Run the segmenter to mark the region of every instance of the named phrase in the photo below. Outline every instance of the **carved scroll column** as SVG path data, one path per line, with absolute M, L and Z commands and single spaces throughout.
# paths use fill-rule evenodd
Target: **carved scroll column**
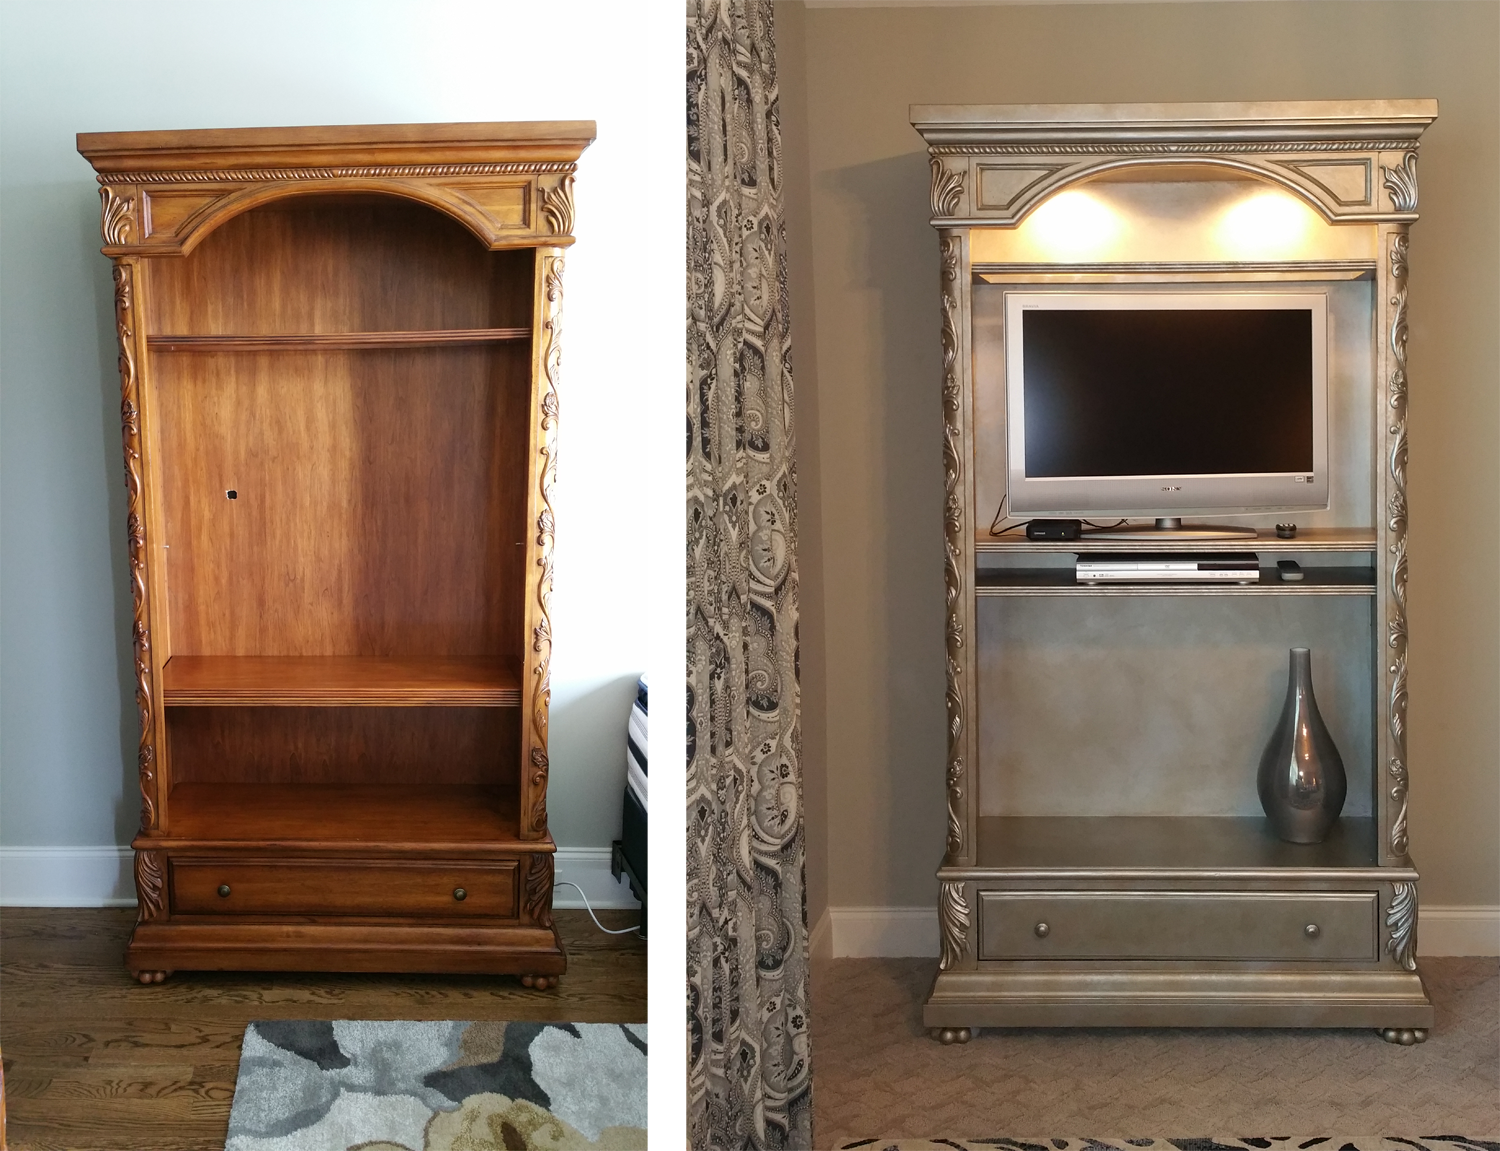
M 537 359 L 530 431 L 533 472 L 529 482 L 527 518 L 526 647 L 522 689 L 522 780 L 519 828 L 523 840 L 547 837 L 548 723 L 552 645 L 550 607 L 553 579 L 555 514 L 552 501 L 557 472 L 558 390 L 562 351 L 562 281 L 564 262 L 562 248 L 537 248 L 535 342 L 533 354 Z
M 113 271 L 115 313 L 121 387 L 121 417 L 127 509 L 128 564 L 132 599 L 132 649 L 136 702 L 140 731 L 137 760 L 141 801 L 140 831 L 149 834 L 161 826 L 161 807 L 159 789 L 158 719 L 151 631 L 151 598 L 148 583 L 148 514 L 144 480 L 142 367 L 145 353 L 144 338 L 138 318 L 138 264 L 134 259 L 115 260 Z M 134 213 L 117 207 L 121 202 L 103 191 L 103 231 L 107 243 L 113 235 L 127 235 Z M 141 884 L 141 869 L 137 868 L 137 886 L 143 910 L 148 906 L 146 887 Z M 160 882 L 154 887 L 159 898 Z
M 965 462 L 971 459 L 971 298 L 967 229 L 940 229 L 940 258 L 944 504 L 944 546 L 947 752 L 946 761 L 947 831 L 945 866 L 965 866 L 974 861 L 977 811 L 974 806 L 977 741 L 972 711 L 974 672 L 974 537 L 973 482 Z M 935 167 L 934 202 L 938 198 Z

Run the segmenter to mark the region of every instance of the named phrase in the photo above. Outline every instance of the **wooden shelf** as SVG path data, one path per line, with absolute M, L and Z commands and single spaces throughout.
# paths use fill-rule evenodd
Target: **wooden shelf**
M 520 675 L 514 659 L 497 657 L 231 656 L 172 656 L 163 669 L 163 698 L 166 706 L 390 706 L 515 707 L 520 705 Z
M 214 334 L 150 335 L 146 342 L 152 351 L 178 352 L 238 352 L 346 350 L 420 348 L 448 345 L 457 346 L 523 341 L 530 338 L 530 328 L 486 328 L 482 329 L 272 334 Z
M 180 783 L 171 790 L 166 838 L 168 845 L 227 849 L 241 843 L 267 848 L 348 850 L 358 844 L 377 852 L 461 850 L 471 854 L 476 844 L 497 850 L 535 850 L 538 843 L 519 839 L 515 788 L 466 785 L 373 786 L 292 784 Z
M 1033 541 L 1024 537 L 1024 530 L 1018 526 L 1015 531 L 1005 536 L 992 536 L 982 527 L 976 538 L 976 550 L 980 552 L 1015 553 L 1026 552 L 1139 552 L 1172 553 L 1268 551 L 1284 554 L 1324 552 L 1374 552 L 1379 546 L 1376 530 L 1368 528 L 1300 529 L 1294 539 L 1279 539 L 1272 530 L 1258 530 L 1255 539 L 1204 540 L 1163 538 L 1159 540 L 1117 540 L 1101 539 L 1085 534 L 1081 539 L 1072 541 Z
M 1276 839 L 1262 817 L 1164 816 L 1116 816 L 1112 817 L 983 817 L 978 820 L 978 849 L 973 870 L 1006 873 L 1085 873 L 1102 877 L 1116 873 L 1173 875 L 1187 872 L 1200 879 L 1226 872 L 1305 870 L 1347 870 L 1377 867 L 1374 820 L 1356 817 L 1339 819 L 1323 844 L 1295 845 Z
M 1363 567 L 1323 568 L 1304 568 L 1302 581 L 1281 581 L 1276 569 L 1261 569 L 1258 583 L 1245 584 L 1223 581 L 1196 583 L 1161 582 L 1157 583 L 1079 583 L 1071 567 L 1025 569 L 981 569 L 975 575 L 976 596 L 1047 596 L 1070 595 L 1094 596 L 1317 595 L 1342 595 L 1373 596 L 1376 591 L 1374 569 Z

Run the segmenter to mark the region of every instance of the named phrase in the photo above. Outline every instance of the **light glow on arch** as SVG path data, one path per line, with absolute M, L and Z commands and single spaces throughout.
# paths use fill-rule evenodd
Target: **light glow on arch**
M 1098 197 L 1083 189 L 1069 189 L 1049 198 L 1032 213 L 1024 224 L 1037 245 L 1051 255 L 1073 259 L 1098 258 L 1107 254 L 1117 245 L 1125 230 L 1125 224 L 1116 210 Z
M 1269 188 L 1257 191 L 1227 208 L 1221 217 L 1215 230 L 1215 239 L 1225 255 L 1237 259 L 1270 259 L 1290 257 L 1305 251 L 1314 232 L 1324 222 L 1311 208 L 1296 197 L 1279 189 Z

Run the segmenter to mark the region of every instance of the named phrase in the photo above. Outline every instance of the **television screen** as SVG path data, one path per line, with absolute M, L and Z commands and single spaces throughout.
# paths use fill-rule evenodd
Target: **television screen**
M 1198 510 L 1245 512 L 1326 506 L 1326 295 L 1305 293 L 1129 291 L 1010 293 L 1006 310 L 1010 493 L 1013 511 L 1166 515 Z
M 1308 472 L 1313 469 L 1312 324 L 1308 309 L 1131 311 L 1031 310 L 1023 312 L 1026 472 L 1028 476 L 1106 476 L 1276 472 Z

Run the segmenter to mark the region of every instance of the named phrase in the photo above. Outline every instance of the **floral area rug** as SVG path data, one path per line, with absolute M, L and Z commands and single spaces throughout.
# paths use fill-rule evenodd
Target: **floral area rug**
M 633 1151 L 646 1148 L 647 1054 L 646 1025 L 495 1022 L 329 1021 L 252 1022 L 245 1033 L 225 1151 Z
M 837 1144 L 840 1151 L 1015 1151 L 1500 1151 L 1500 1138 L 1472 1138 L 1450 1135 L 1413 1138 L 1367 1136 L 1268 1137 L 1124 1138 L 1081 1139 L 1077 1138 L 886 1139 L 870 1138 Z

